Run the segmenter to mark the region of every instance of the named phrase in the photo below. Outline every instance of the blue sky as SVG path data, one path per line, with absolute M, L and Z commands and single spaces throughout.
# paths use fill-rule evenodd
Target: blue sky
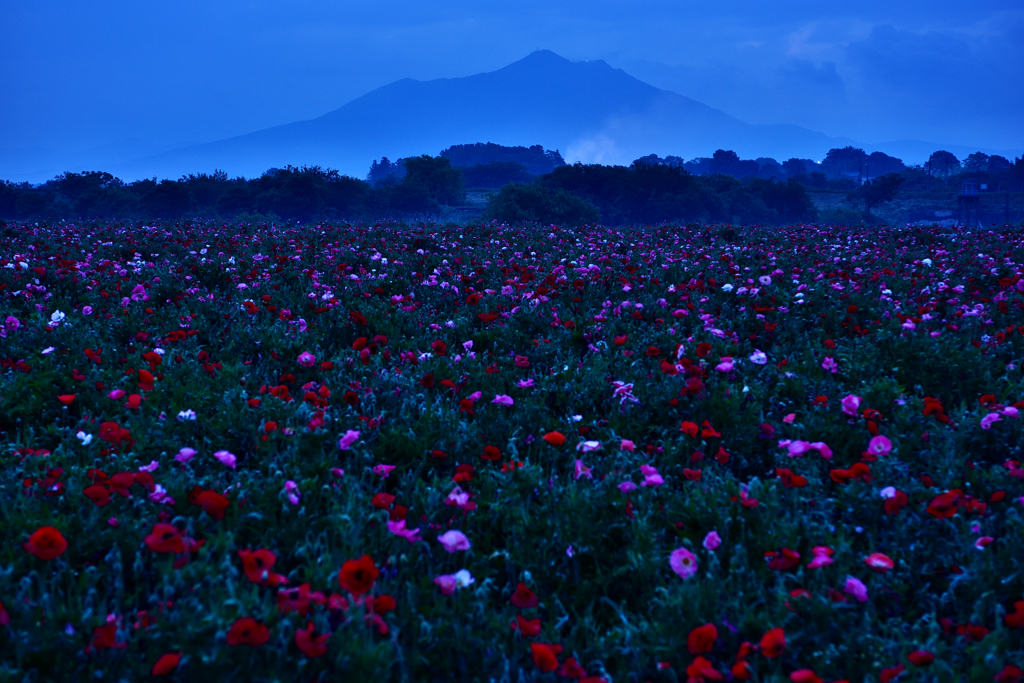
M 178 0 L 70 2 L 37 0 L 0 5 L 0 65 L 4 96 L 0 114 L 0 150 L 36 145 L 68 151 L 133 138 L 164 144 L 211 141 L 275 125 L 319 116 L 374 88 L 404 77 L 423 79 L 463 76 L 499 68 L 541 47 L 573 60 L 602 59 L 645 81 L 707 103 L 751 123 L 791 123 L 869 143 L 906 138 L 1000 149 L 1024 149 L 1024 7 L 1019 2 L 865 1 L 851 4 L 789 0 L 767 2 L 656 2 L 548 1 L 427 3 L 402 0 L 358 2 Z

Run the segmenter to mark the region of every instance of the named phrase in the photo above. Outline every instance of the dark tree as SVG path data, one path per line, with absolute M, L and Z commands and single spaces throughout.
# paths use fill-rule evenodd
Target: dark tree
M 440 204 L 455 204 L 463 201 L 465 197 L 464 188 L 464 180 L 461 172 L 457 169 L 452 167 L 449 159 L 443 156 L 433 157 L 426 155 L 405 159 L 404 164 L 407 173 L 402 184 L 424 189 L 432 200 Z
M 949 176 L 959 170 L 961 165 L 957 157 L 948 151 L 941 150 L 935 152 L 930 156 L 929 161 L 930 168 L 933 173 L 941 173 L 945 180 L 947 185 Z
M 508 223 L 527 222 L 577 226 L 585 224 L 597 223 L 601 218 L 600 213 L 594 205 L 561 189 L 549 190 L 537 184 L 527 184 L 514 183 L 505 186 L 489 200 L 483 217 Z

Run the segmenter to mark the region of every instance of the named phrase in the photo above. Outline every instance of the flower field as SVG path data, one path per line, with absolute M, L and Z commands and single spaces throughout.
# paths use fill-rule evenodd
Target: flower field
M 1024 233 L 1017 230 L 657 227 L 562 229 L 497 225 L 260 225 L 191 223 L 8 225 L 0 261 L 0 681 L 571 681 L 1024 681 L 1024 430 Z

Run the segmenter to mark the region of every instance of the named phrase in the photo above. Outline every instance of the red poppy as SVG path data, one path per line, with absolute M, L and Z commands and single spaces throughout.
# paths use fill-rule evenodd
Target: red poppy
M 229 501 L 226 497 L 215 491 L 208 490 L 197 493 L 194 497 L 190 496 L 190 501 L 199 506 L 212 518 L 217 521 L 223 520 L 224 518 Z
M 519 608 L 530 608 L 537 607 L 539 600 L 535 593 L 527 586 L 520 581 L 510 599 L 512 605 Z
M 959 489 L 953 489 L 949 491 L 935 496 L 929 504 L 925 511 L 939 519 L 947 519 L 955 516 L 962 503 L 963 497 L 963 491 Z
M 440 340 L 436 340 L 431 343 L 431 348 L 434 354 L 437 355 L 442 356 L 446 355 L 447 347 L 446 343 Z
M 178 554 L 186 551 L 186 546 L 183 540 L 183 533 L 171 524 L 158 523 L 154 525 L 151 534 L 144 539 L 146 544 L 153 552 Z
M 345 561 L 338 575 L 339 585 L 354 596 L 358 597 L 370 591 L 379 575 L 379 571 L 369 555 L 364 554 L 360 559 Z
M 561 646 L 541 643 L 533 643 L 530 645 L 533 661 L 539 670 L 546 673 L 551 672 L 558 668 L 557 654 L 561 652 Z
M 713 348 L 711 344 L 705 342 L 699 344 L 696 348 L 695 352 L 698 357 L 703 358 L 707 357 L 707 356 Z
M 59 395 L 58 399 L 61 404 L 65 406 L 70 406 L 74 401 L 77 395 L 73 394 L 67 395 Z
M 907 493 L 897 489 L 896 495 L 885 500 L 883 506 L 885 513 L 891 515 L 895 514 L 909 503 L 909 499 Z
M 396 499 L 394 495 L 384 492 L 376 493 L 371 500 L 371 505 L 379 509 L 386 510 L 390 509 Z
M 538 636 L 541 630 L 541 621 L 539 618 L 531 619 L 526 619 L 520 615 L 516 615 L 516 619 L 511 622 L 511 628 L 518 631 L 525 637 L 530 638 Z
M 93 502 L 98 507 L 103 507 L 107 505 L 111 502 L 111 495 L 108 488 L 100 484 L 95 484 L 84 489 L 83 494 Z
M 501 460 L 501 451 L 496 447 L 492 445 L 488 445 L 484 447 L 481 457 L 482 459 L 494 462 Z
M 25 549 L 31 554 L 45 561 L 50 561 L 64 553 L 67 548 L 68 543 L 59 530 L 51 526 L 44 526 L 35 531 L 29 538 L 28 542 L 24 544 Z
M 181 653 L 169 653 L 163 655 L 157 660 L 152 669 L 151 675 L 156 676 L 168 676 L 176 670 L 182 657 Z
M 879 675 L 879 679 L 881 683 L 889 683 L 897 678 L 904 672 L 905 667 L 902 663 L 896 666 L 887 668 L 882 670 Z
M 717 629 L 714 624 L 709 623 L 693 629 L 690 633 L 687 640 L 687 646 L 690 653 L 695 655 L 707 653 L 711 651 L 718 636 Z
M 1024 601 L 1016 601 L 1014 604 L 1014 611 L 1007 614 L 1004 618 L 1005 624 L 1010 628 L 1014 629 L 1024 627 Z
M 802 476 L 794 474 L 791 470 L 778 468 L 774 471 L 780 479 L 783 485 L 787 488 L 800 488 L 804 487 L 808 484 L 808 480 Z
M 247 645 L 254 647 L 259 647 L 265 644 L 269 641 L 270 633 L 268 627 L 249 617 L 244 617 L 236 620 L 227 633 L 227 642 L 229 646 Z
M 715 669 L 711 662 L 702 656 L 697 656 L 687 668 L 686 671 L 689 680 L 698 683 L 702 683 L 706 681 L 717 681 L 724 680 L 722 674 Z
M 557 674 L 562 677 L 580 679 L 586 676 L 586 671 L 582 668 L 574 657 L 569 657 L 558 669 Z
M 622 346 L 626 344 L 629 339 L 627 335 L 619 335 L 613 337 L 613 344 L 616 346 Z
M 138 386 L 140 390 L 147 391 L 152 391 L 154 388 L 154 383 L 155 379 L 151 372 L 143 369 L 138 370 Z
M 753 676 L 753 672 L 749 664 L 745 661 L 739 661 L 731 667 L 731 673 L 736 680 L 743 681 L 750 680 Z
M 768 561 L 768 568 L 777 571 L 786 571 L 798 565 L 800 558 L 800 554 L 788 548 L 782 548 L 780 552 L 774 552 L 770 551 L 765 553 L 765 557 Z
M 310 658 L 318 658 L 324 656 L 327 651 L 327 641 L 331 634 L 322 634 L 316 637 L 313 622 L 308 622 L 307 627 L 303 629 L 296 630 L 294 637 L 294 642 L 303 654 Z
M 935 660 L 935 654 L 929 651 L 919 650 L 915 650 L 908 655 L 908 660 L 916 666 L 921 667 L 930 665 Z
M 701 437 L 706 439 L 709 438 L 714 438 L 721 437 L 721 434 L 713 428 L 708 420 L 704 420 L 702 426 Z
M 790 673 L 790 680 L 794 683 L 823 683 L 823 681 L 813 670 L 807 669 L 801 669 Z
M 558 431 L 554 431 L 546 434 L 542 437 L 547 443 L 553 446 L 562 446 L 566 441 L 565 435 Z
M 108 623 L 101 626 L 94 627 L 93 632 L 92 640 L 89 647 L 96 650 L 115 649 L 121 649 L 126 647 L 126 643 L 118 642 L 116 638 L 117 632 L 117 623 Z
M 760 651 L 765 657 L 774 658 L 781 656 L 786 646 L 784 629 L 777 627 L 765 633 L 760 642 Z
M 691 438 L 695 438 L 699 432 L 699 428 L 697 424 L 691 421 L 685 421 L 681 423 L 680 430 L 685 433 Z
M 249 580 L 255 584 L 274 586 L 284 582 L 284 577 L 271 571 L 271 569 L 276 561 L 276 555 L 268 549 L 258 549 L 254 551 L 244 549 L 237 552 L 243 563 L 243 570 Z

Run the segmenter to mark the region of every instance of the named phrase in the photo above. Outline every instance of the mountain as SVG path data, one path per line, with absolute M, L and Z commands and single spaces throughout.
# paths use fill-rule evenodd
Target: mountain
M 829 148 L 851 143 L 795 126 L 750 125 L 689 98 L 648 85 L 602 61 L 572 62 L 544 49 L 497 71 L 459 78 L 424 81 L 405 79 L 386 85 L 316 119 L 279 126 L 220 141 L 180 149 L 118 165 L 108 170 L 125 179 L 156 176 L 173 178 L 189 173 L 222 169 L 230 175 L 255 176 L 272 167 L 319 164 L 362 178 L 373 159 L 406 157 L 425 153 L 435 155 L 452 144 L 486 142 L 508 145 L 537 145 L 560 150 L 567 160 L 627 164 L 637 157 L 654 152 L 686 157 L 709 156 L 718 148 L 733 149 L 743 157 L 822 158 Z
M 41 181 L 65 170 L 107 170 L 126 180 L 150 177 L 177 178 L 184 174 L 225 170 L 229 175 L 258 176 L 271 167 L 314 165 L 333 168 L 356 177 L 364 177 L 372 160 L 438 153 L 449 146 L 464 143 L 491 142 L 506 145 L 538 145 L 560 151 L 565 160 L 621 164 L 651 153 L 684 157 L 709 156 L 717 149 L 732 149 L 743 158 L 773 157 L 781 162 L 792 157 L 821 159 L 829 149 L 858 143 L 790 125 L 752 125 L 682 95 L 653 87 L 602 61 L 572 62 L 544 49 L 499 70 L 466 77 L 425 81 L 403 79 L 377 89 L 319 118 L 283 125 L 215 142 L 146 153 L 138 141 L 70 158 L 34 150 L 11 155 L 18 172 L 0 154 L 0 177 Z M 915 153 L 905 161 L 914 162 L 928 143 L 903 141 L 893 144 Z

